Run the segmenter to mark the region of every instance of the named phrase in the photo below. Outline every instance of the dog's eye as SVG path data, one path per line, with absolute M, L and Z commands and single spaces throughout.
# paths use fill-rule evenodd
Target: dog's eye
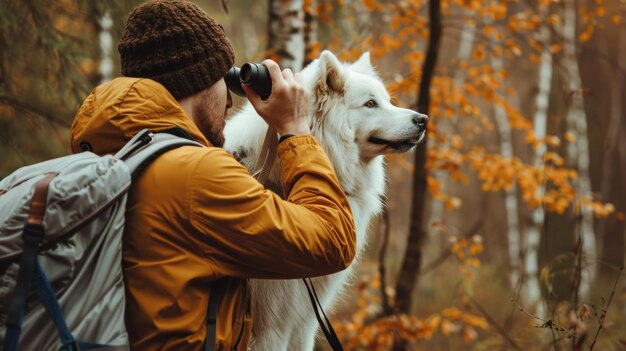
M 368 100 L 364 105 L 364 106 L 369 108 L 373 108 L 378 106 L 375 100 L 371 99 L 372 100 Z

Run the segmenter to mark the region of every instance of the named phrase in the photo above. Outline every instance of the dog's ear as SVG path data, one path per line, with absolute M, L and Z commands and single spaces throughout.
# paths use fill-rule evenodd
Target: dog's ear
M 353 66 L 358 67 L 367 67 L 371 68 L 372 67 L 370 58 L 370 54 L 368 50 L 367 52 L 363 53 L 357 61 L 353 63 Z
M 345 81 L 341 71 L 341 65 L 336 56 L 326 49 L 321 53 L 318 64 L 319 66 L 318 90 L 325 93 L 328 92 L 334 92 L 342 94 L 344 90 Z
M 378 76 L 372 64 L 371 65 L 370 54 L 369 52 L 366 52 L 361 55 L 359 59 L 352 64 L 352 68 L 354 71 L 373 76 Z

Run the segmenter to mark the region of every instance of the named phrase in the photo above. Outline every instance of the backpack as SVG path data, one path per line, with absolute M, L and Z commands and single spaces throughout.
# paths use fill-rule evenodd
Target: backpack
M 22 168 L 0 181 L 0 343 L 5 351 L 17 350 L 20 343 L 28 346 L 27 350 L 127 350 L 129 342 L 124 323 L 125 298 L 122 271 L 122 238 L 128 192 L 132 182 L 143 168 L 164 152 L 185 145 L 203 146 L 196 142 L 164 133 L 154 134 L 145 129 L 132 138 L 116 155 L 99 156 L 89 151 L 55 159 Z

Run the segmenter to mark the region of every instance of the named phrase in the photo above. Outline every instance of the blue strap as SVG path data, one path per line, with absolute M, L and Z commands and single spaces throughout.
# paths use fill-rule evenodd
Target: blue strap
M 4 349 L 5 351 L 10 350 L 17 350 L 19 339 L 19 337 L 21 329 L 17 328 L 9 327 L 7 325 L 5 336 Z
M 33 283 L 39 300 L 43 305 L 56 328 L 62 345 L 58 351 L 83 351 L 107 347 L 109 346 L 95 343 L 79 342 L 75 339 L 65 321 L 65 318 L 54 292 L 38 260 L 36 260 L 35 274 L 33 278 Z
M 42 304 L 56 327 L 62 346 L 71 343 L 75 343 L 75 339 L 68 327 L 65 321 L 64 315 L 62 311 L 51 286 L 38 260 L 36 260 L 35 274 L 33 278 L 33 282 L 36 293 L 39 300 Z
M 23 238 L 23 249 L 19 265 L 19 270 L 14 295 L 8 309 L 4 347 L 4 351 L 16 351 L 18 346 L 21 329 L 23 322 L 24 310 L 27 296 L 30 289 L 30 284 L 33 278 L 38 251 L 38 247 L 44 235 L 44 231 L 42 225 L 36 225 L 28 224 L 24 227 Z

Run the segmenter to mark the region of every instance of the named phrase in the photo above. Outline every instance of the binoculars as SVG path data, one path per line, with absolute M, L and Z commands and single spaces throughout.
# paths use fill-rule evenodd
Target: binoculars
M 240 84 L 245 84 L 258 94 L 264 101 L 271 95 L 272 85 L 271 77 L 267 68 L 261 64 L 253 63 L 245 63 L 241 68 L 233 67 L 229 70 L 224 78 L 228 89 L 237 95 L 245 97 L 246 95 Z

